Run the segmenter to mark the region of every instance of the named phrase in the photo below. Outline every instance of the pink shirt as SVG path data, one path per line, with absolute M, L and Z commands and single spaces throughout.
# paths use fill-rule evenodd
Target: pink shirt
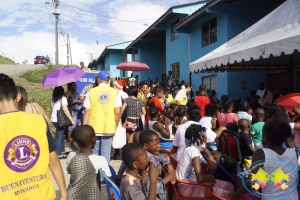
M 221 113 L 217 116 L 217 120 L 220 126 L 224 126 L 226 127 L 228 123 L 237 122 L 238 120 L 238 118 L 236 114 L 234 113 Z

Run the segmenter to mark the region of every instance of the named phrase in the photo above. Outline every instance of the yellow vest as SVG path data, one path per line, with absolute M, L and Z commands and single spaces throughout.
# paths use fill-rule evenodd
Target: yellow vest
M 184 90 L 184 94 L 180 99 L 179 101 L 181 102 L 181 105 L 186 105 L 187 103 L 187 97 L 185 89 Z M 178 90 L 178 93 L 177 93 L 173 102 L 174 103 L 178 105 L 177 101 L 175 100 L 179 92 Z
M 115 116 L 114 110 L 115 106 L 115 102 L 118 91 L 117 90 L 105 85 L 99 85 L 99 86 L 91 89 L 90 92 L 90 104 L 91 102 L 90 112 L 89 125 L 91 125 L 94 129 L 96 133 L 107 134 L 111 134 L 115 133 L 116 129 Z
M 174 101 L 174 100 L 171 94 L 170 93 L 166 99 L 168 101 L 169 105 Z
M 147 104 L 147 99 L 143 92 L 141 92 L 139 93 L 141 100 L 143 101 L 145 108 Z
M 22 112 L 13 112 L 0 115 L 0 153 L 1 157 L 0 162 L 0 200 L 28 200 L 33 199 L 54 200 L 56 196 L 51 179 L 48 167 L 50 158 L 49 153 L 48 141 L 46 133 L 47 129 L 46 123 L 42 115 L 32 114 Z

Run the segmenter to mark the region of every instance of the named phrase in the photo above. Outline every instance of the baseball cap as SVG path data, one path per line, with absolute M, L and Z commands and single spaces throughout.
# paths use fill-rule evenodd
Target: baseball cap
M 101 80 L 108 81 L 110 80 L 110 75 L 108 71 L 104 70 L 102 71 L 100 71 L 98 75 L 98 76 Z

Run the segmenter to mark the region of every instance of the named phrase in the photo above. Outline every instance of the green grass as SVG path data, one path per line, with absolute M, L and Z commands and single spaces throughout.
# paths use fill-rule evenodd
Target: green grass
M 44 76 L 49 73 L 56 68 L 55 67 L 54 65 L 53 65 L 48 66 L 46 69 L 35 70 L 33 71 L 29 71 L 23 74 L 21 77 L 25 78 L 27 81 L 37 83 L 41 83 L 43 79 Z M 66 65 L 59 65 L 59 69 L 60 68 L 64 66 L 68 66 Z M 73 65 L 71 66 L 75 66 L 77 65 Z
M 28 98 L 29 102 L 33 102 L 31 101 L 38 103 L 45 111 L 48 116 L 51 117 L 52 108 L 51 105 L 51 101 L 53 90 L 53 88 L 46 88 L 48 89 L 40 90 L 27 91 L 28 95 Z
M 6 57 L 0 55 L 0 64 L 16 64 L 18 63 L 14 63 L 16 62 Z

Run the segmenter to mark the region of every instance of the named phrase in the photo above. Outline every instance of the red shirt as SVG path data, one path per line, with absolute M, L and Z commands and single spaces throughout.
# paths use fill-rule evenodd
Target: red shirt
M 160 116 L 162 111 L 164 110 L 164 106 L 162 102 L 158 99 L 154 97 L 152 98 L 148 101 L 148 104 L 149 105 L 150 102 L 154 102 L 155 106 L 158 107 L 159 112 L 159 116 Z M 150 118 L 151 120 L 151 118 L 149 114 L 149 106 L 148 106 L 147 107 L 147 114 L 146 123 L 147 125 Z
M 209 104 L 210 104 L 210 102 L 209 98 L 203 95 L 199 95 L 201 96 L 198 96 L 195 98 L 193 103 L 196 105 L 198 105 L 201 109 L 200 113 L 202 117 L 205 116 L 205 106 Z

